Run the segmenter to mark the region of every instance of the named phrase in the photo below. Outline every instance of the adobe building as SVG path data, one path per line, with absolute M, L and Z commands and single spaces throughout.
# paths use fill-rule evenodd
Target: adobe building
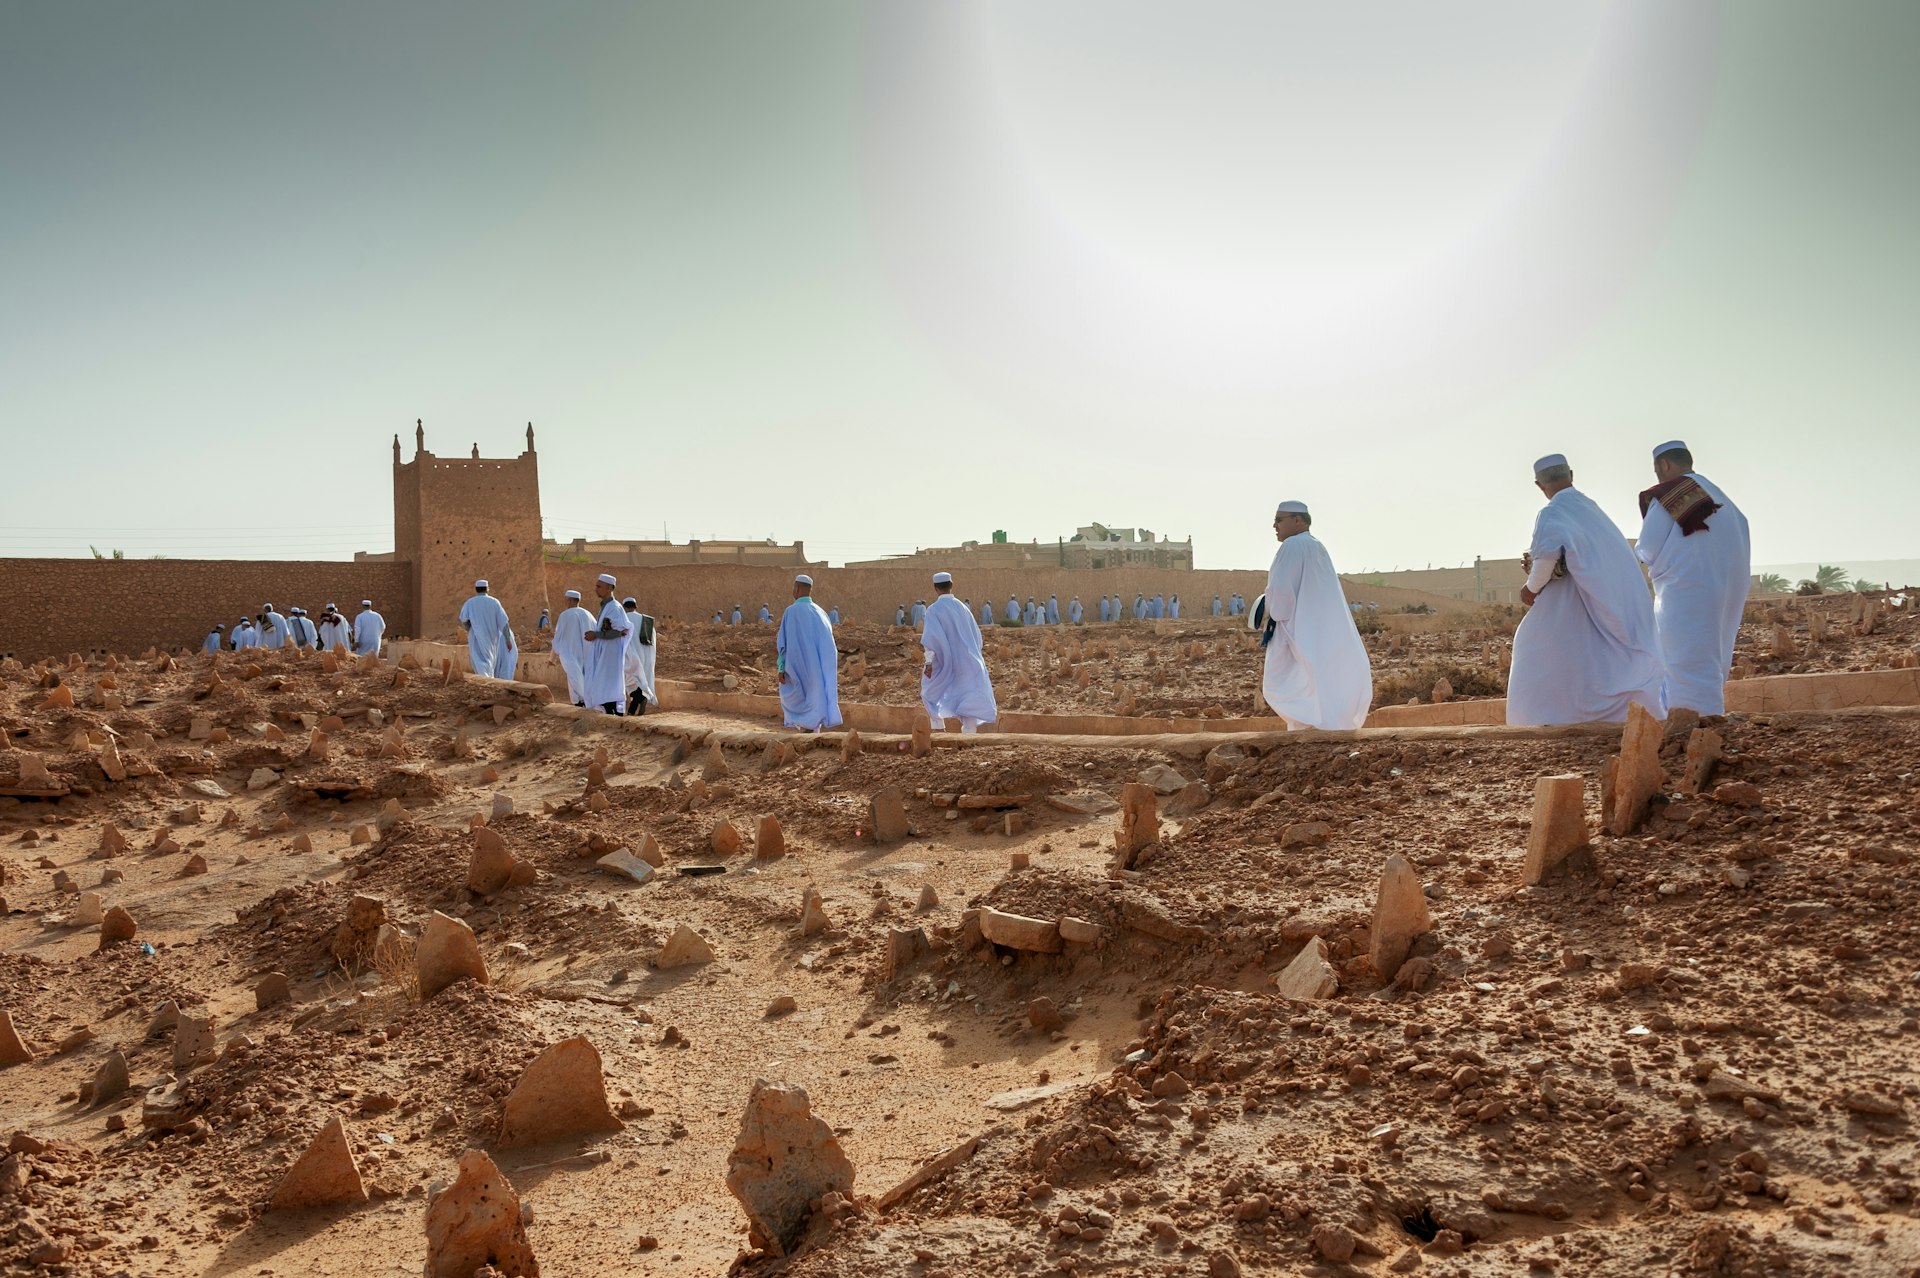
M 459 635 L 458 613 L 478 578 L 490 581 L 490 592 L 503 601 L 518 632 L 531 634 L 541 609 L 548 607 L 537 462 L 532 423 L 526 426 L 526 450 L 516 458 L 482 458 L 475 443 L 468 458 L 443 458 L 425 449 L 423 425 L 417 420 L 414 459 L 403 463 L 399 436 L 393 442 L 394 561 L 409 564 L 416 637 L 439 638 Z

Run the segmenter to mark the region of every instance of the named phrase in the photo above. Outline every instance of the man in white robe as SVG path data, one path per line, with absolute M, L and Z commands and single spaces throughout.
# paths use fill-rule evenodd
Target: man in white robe
M 758 622 L 763 625 L 770 625 L 774 622 L 770 607 L 767 603 L 763 602 L 759 610 L 757 618 Z
M 318 644 L 322 651 L 332 651 L 336 645 L 346 648 L 350 645 L 350 627 L 345 617 L 338 612 L 334 604 L 328 603 L 324 610 L 318 626 Z
M 927 608 L 926 600 L 922 599 L 917 599 L 912 606 L 910 612 L 910 620 L 913 627 L 916 631 L 921 628 Z
M 1750 586 L 1751 554 L 1748 521 L 1724 492 L 1693 470 L 1693 457 L 1683 441 L 1669 441 L 1655 449 L 1656 485 L 1639 494 L 1643 523 L 1634 553 L 1648 568 L 1655 593 L 1654 618 L 1665 671 L 1663 690 L 1667 710 L 1686 707 L 1704 716 L 1725 714 L 1725 687 Z
M 1356 729 L 1363 726 L 1372 698 L 1371 665 L 1346 603 L 1339 578 L 1324 546 L 1312 533 L 1309 507 L 1298 501 L 1279 502 L 1273 525 L 1280 547 L 1270 568 L 1265 595 L 1263 694 L 1268 705 L 1287 722 L 1288 729 Z
M 265 604 L 258 628 L 258 646 L 269 649 L 278 649 L 287 646 L 291 637 L 291 631 L 287 617 L 277 612 L 269 601 Z
M 1663 674 L 1651 597 L 1639 563 L 1621 531 L 1597 504 L 1573 487 L 1573 472 L 1563 454 L 1550 454 L 1535 463 L 1535 483 L 1549 501 L 1538 515 L 1524 564 L 1529 575 L 1520 599 L 1530 608 L 1515 634 L 1507 693 L 1507 722 L 1513 726 L 1625 721 L 1629 707 L 1637 701 L 1657 718 L 1665 718 L 1661 690 Z
M 1004 613 L 1005 625 L 1018 625 L 1021 621 L 1021 610 L 1016 596 L 1010 594 Z
M 1068 619 L 1070 624 L 1077 625 L 1081 624 L 1084 616 L 1084 608 L 1076 593 L 1071 599 L 1068 608 Z
M 842 723 L 838 702 L 838 655 L 831 626 L 825 614 L 811 598 L 812 578 L 802 573 L 794 580 L 793 601 L 783 613 L 776 641 L 779 693 L 787 726 L 814 733 Z
M 372 599 L 362 599 L 361 612 L 355 616 L 352 627 L 352 647 L 355 654 L 378 656 L 384 635 L 385 625 L 384 617 L 374 609 Z
M 742 606 L 737 602 L 733 607 L 730 615 L 729 624 L 736 627 L 740 625 L 742 620 Z
M 626 614 L 614 591 L 618 581 L 612 574 L 602 573 L 596 578 L 596 594 L 599 601 L 598 621 L 586 629 L 583 636 L 586 646 L 586 704 L 610 714 L 623 715 L 625 707 L 624 666 L 626 641 L 630 632 Z
M 626 695 L 626 713 L 631 716 L 644 714 L 648 703 L 657 703 L 654 684 L 656 637 L 656 624 L 654 618 L 639 611 L 636 598 L 628 597 L 623 600 L 623 609 L 628 615 L 629 632 L 623 666 Z
M 581 606 L 581 594 L 576 590 L 567 590 L 564 596 L 569 603 L 553 626 L 552 650 L 567 680 L 569 701 L 576 706 L 586 706 L 587 681 L 586 674 L 588 654 L 584 633 L 595 624 L 593 614 Z
M 980 626 L 989 627 L 995 624 L 991 602 L 984 602 L 980 607 Z
M 981 632 L 969 610 L 952 597 L 952 575 L 942 571 L 933 577 L 937 597 L 929 609 L 921 640 L 925 655 L 923 662 L 922 701 L 936 731 L 943 729 L 946 718 L 959 718 L 962 733 L 974 733 L 980 724 L 997 720 L 997 706 L 982 651 Z
M 1060 612 L 1057 600 L 1057 595 L 1050 595 L 1046 605 L 1046 622 L 1050 625 L 1058 625 L 1060 621 Z
M 506 611 L 501 603 L 489 593 L 489 583 L 485 578 L 475 581 L 474 593 L 463 605 L 459 615 L 460 622 L 467 633 L 471 673 L 492 678 L 494 674 L 499 651 L 505 639 L 509 623 Z
M 203 642 L 202 653 L 216 653 L 221 651 L 225 640 L 223 624 L 216 624 L 209 633 Z
M 242 617 L 237 623 L 231 637 L 231 646 L 234 651 L 241 651 L 257 647 L 259 643 L 259 634 L 250 618 Z

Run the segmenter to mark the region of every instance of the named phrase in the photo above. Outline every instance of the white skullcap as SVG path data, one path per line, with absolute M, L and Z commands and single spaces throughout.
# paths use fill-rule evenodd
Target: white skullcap
M 952 583 L 952 575 L 948 572 L 942 571 L 933 575 L 932 580 L 933 584 L 938 585 L 946 584 L 949 585 Z
M 373 603 L 372 599 L 363 599 L 361 603 L 363 607 L 371 608 Z
M 582 597 L 580 592 L 576 590 L 568 590 L 564 592 L 564 597 L 578 601 Z
M 1689 451 L 1686 444 L 1679 440 L 1671 440 L 1655 447 L 1652 454 L 1656 459 L 1665 453 L 1676 450 Z
M 221 624 L 216 624 L 213 628 L 213 630 L 218 631 L 223 631 L 225 627 Z
M 336 610 L 336 604 L 329 602 L 324 607 L 324 611 L 331 611 Z
M 1569 467 L 1569 463 L 1564 454 L 1555 453 L 1543 456 L 1534 463 L 1534 473 L 1537 475 L 1547 470 L 1558 467 Z
M 1296 514 L 1305 515 L 1310 513 L 1307 505 L 1303 502 L 1292 500 L 1280 502 L 1276 509 L 1276 514 Z
M 623 607 L 637 607 L 637 600 L 633 597 L 626 597 L 623 601 Z
M 803 584 L 809 586 L 813 585 L 813 580 L 809 574 L 797 574 L 794 580 L 796 584 Z
M 474 589 L 485 589 L 489 588 L 489 583 L 487 579 L 477 579 L 474 584 Z
M 596 578 L 597 583 L 609 586 L 613 586 L 617 585 L 617 579 L 613 574 L 603 573 Z

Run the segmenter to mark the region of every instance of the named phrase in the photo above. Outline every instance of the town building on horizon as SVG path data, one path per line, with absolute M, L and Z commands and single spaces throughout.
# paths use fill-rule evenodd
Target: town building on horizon
M 1143 528 L 1112 528 L 1096 523 L 1077 529 L 1074 535 L 1049 541 L 1011 542 L 1003 530 L 996 530 L 988 542 L 970 540 L 956 547 L 920 548 L 908 554 L 845 563 L 846 568 L 895 568 L 936 561 L 948 569 L 1047 569 L 1092 570 L 1139 567 L 1191 571 L 1194 567 L 1192 538 L 1176 541 Z

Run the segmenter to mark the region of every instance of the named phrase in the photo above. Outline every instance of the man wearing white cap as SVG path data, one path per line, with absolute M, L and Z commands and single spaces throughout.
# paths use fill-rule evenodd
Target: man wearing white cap
M 464 603 L 458 617 L 468 636 L 470 668 L 473 674 L 490 677 L 494 675 L 500 647 L 507 640 L 508 616 L 502 604 L 488 593 L 490 585 L 486 579 L 478 579 L 474 585 L 474 594 Z
M 625 648 L 623 669 L 626 698 L 625 712 L 629 715 L 644 714 L 646 705 L 657 700 L 654 687 L 656 625 L 653 616 L 639 612 L 636 598 L 626 597 L 622 604 L 630 631 Z
M 251 619 L 243 616 L 238 621 L 231 635 L 231 647 L 235 652 L 259 646 L 260 639 Z
M 1623 721 L 1636 701 L 1657 717 L 1665 717 L 1660 688 L 1663 675 L 1650 595 L 1639 565 L 1620 530 L 1596 503 L 1573 487 L 1572 469 L 1564 455 L 1550 454 L 1534 463 L 1535 483 L 1549 501 L 1537 517 L 1524 565 L 1530 575 L 1520 597 L 1530 608 L 1515 634 L 1507 697 L 1507 721 L 1514 726 Z
M 1082 623 L 1084 615 L 1084 608 L 1076 593 L 1071 599 L 1068 607 L 1067 614 L 1069 623 L 1076 626 Z
M 777 662 L 780 696 L 786 725 L 813 733 L 842 723 L 837 694 L 838 656 L 831 625 L 825 614 L 811 598 L 812 578 L 802 573 L 794 579 L 793 600 L 782 616 L 777 637 Z
M 385 625 L 383 616 L 374 609 L 372 599 L 362 599 L 361 604 L 362 610 L 354 618 L 352 630 L 354 654 L 378 656 L 384 635 Z
M 203 643 L 202 653 L 218 653 L 224 645 L 224 624 L 216 624 L 209 633 Z
M 623 714 L 625 706 L 625 648 L 630 632 L 626 613 L 613 592 L 618 580 L 611 574 L 603 573 L 596 578 L 596 595 L 600 602 L 597 624 L 585 630 L 583 638 L 587 646 L 586 677 L 586 704 L 611 714 Z
M 983 656 L 981 632 L 969 609 L 952 596 L 952 575 L 942 571 L 932 577 L 937 596 L 927 611 L 921 642 L 925 652 L 921 696 L 935 731 L 943 730 L 946 718 L 959 718 L 962 733 L 974 733 L 980 724 L 997 720 L 997 705 Z
M 328 603 L 323 610 L 323 614 L 318 626 L 318 644 L 322 651 L 332 651 L 336 646 L 347 647 L 350 642 L 350 627 L 345 617 L 338 612 L 334 604 Z
M 1324 546 L 1310 531 L 1312 514 L 1302 501 L 1279 502 L 1273 525 L 1280 546 L 1270 568 L 1265 594 L 1263 694 L 1268 705 L 1287 722 L 1288 729 L 1357 729 L 1363 725 L 1372 697 L 1370 662 L 1346 604 L 1341 584 Z
M 269 601 L 264 606 L 264 611 L 260 618 L 258 646 L 270 649 L 278 649 L 287 645 L 291 636 L 290 626 L 287 618 L 275 610 Z
M 1685 443 L 1675 439 L 1654 449 L 1655 485 L 1639 494 L 1643 523 L 1634 553 L 1648 567 L 1655 593 L 1654 617 L 1665 674 L 1663 689 L 1667 710 L 1685 707 L 1707 716 L 1725 713 L 1725 687 L 1750 585 L 1750 533 L 1744 514 L 1717 487 L 1693 471 L 1693 458 Z
M 581 606 L 581 593 L 575 589 L 563 592 L 568 604 L 553 625 L 552 651 L 562 667 L 567 681 L 569 702 L 577 706 L 586 706 L 588 650 L 584 635 L 594 624 L 594 615 Z

